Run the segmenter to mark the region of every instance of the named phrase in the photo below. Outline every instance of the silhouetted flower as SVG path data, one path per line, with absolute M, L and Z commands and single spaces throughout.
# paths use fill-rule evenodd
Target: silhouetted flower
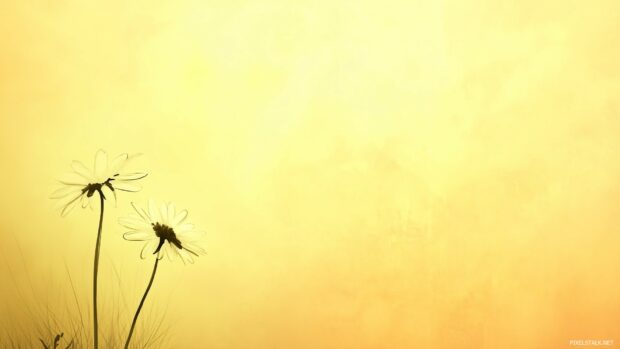
M 196 230 L 192 224 L 185 222 L 188 214 L 186 210 L 177 211 L 173 203 L 157 205 L 154 201 L 150 200 L 146 210 L 138 207 L 132 203 L 135 212 L 126 217 L 118 219 L 121 225 L 130 230 L 122 236 L 127 240 L 145 242 L 140 255 L 143 259 L 150 254 L 156 254 L 159 260 L 165 256 L 172 260 L 179 256 L 184 263 L 193 263 L 195 257 L 205 254 L 205 250 L 195 243 L 202 237 L 203 233 Z
M 72 168 L 73 172 L 67 175 L 59 181 L 63 186 L 52 193 L 50 197 L 53 199 L 59 199 L 59 206 L 62 207 L 61 215 L 66 216 L 79 202 L 83 208 L 90 207 L 93 195 L 97 192 L 101 194 L 105 200 L 104 190 L 111 192 L 116 200 L 116 191 L 136 192 L 142 189 L 140 186 L 132 182 L 143 178 L 148 174 L 141 172 L 125 172 L 125 166 L 132 157 L 127 154 L 121 154 L 109 162 L 106 152 L 100 149 L 96 154 L 93 169 L 92 171 L 80 161 L 72 161 Z

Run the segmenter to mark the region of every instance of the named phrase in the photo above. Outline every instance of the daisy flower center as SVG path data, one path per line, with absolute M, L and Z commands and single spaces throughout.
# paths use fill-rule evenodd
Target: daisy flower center
M 89 184 L 85 186 L 82 190 L 83 193 L 87 193 L 87 197 L 91 197 L 96 191 L 100 191 L 102 187 L 102 184 L 100 183 L 89 183 Z
M 111 183 L 114 179 L 115 178 L 108 178 L 105 182 L 99 183 L 90 183 L 87 185 L 82 189 L 82 193 L 86 193 L 87 197 L 91 197 L 95 192 L 100 192 L 101 194 L 101 190 L 103 186 L 107 186 L 110 190 L 114 191 L 114 189 Z
M 152 225 L 153 229 L 156 235 L 160 240 L 159 245 L 156 250 L 155 253 L 159 252 L 164 242 L 167 241 L 171 244 L 175 246 L 179 249 L 183 248 L 181 243 L 178 239 L 173 229 L 165 224 L 161 224 L 158 222 Z

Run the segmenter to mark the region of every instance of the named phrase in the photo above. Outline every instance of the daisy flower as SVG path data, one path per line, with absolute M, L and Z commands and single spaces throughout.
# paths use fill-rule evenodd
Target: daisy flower
M 61 215 L 65 216 L 76 207 L 79 202 L 83 208 L 92 207 L 92 199 L 94 194 L 98 193 L 105 199 L 104 192 L 111 192 L 115 200 L 117 191 L 136 192 L 141 190 L 141 187 L 134 182 L 147 176 L 147 174 L 142 172 L 127 172 L 125 168 L 127 164 L 134 157 L 127 154 L 122 154 L 109 161 L 107 153 L 100 149 L 96 153 L 92 171 L 80 161 L 73 161 L 71 166 L 73 171 L 59 181 L 63 186 L 52 193 L 50 198 L 59 200 L 58 205 L 62 208 Z
M 126 240 L 133 241 L 143 241 L 144 245 L 140 254 L 143 259 L 150 255 L 156 254 L 158 259 L 162 259 L 165 255 L 170 261 L 179 258 L 185 263 L 193 263 L 195 258 L 205 253 L 204 249 L 197 244 L 204 233 L 196 230 L 194 226 L 186 221 L 188 210 L 177 210 L 174 204 L 168 203 L 157 204 L 150 199 L 146 210 L 132 203 L 135 212 L 126 217 L 119 219 L 119 224 L 130 230 L 123 235 Z
M 104 209 L 105 191 L 110 191 L 116 200 L 116 190 L 132 192 L 138 191 L 142 188 L 131 182 L 144 178 L 146 174 L 141 172 L 125 173 L 125 167 L 130 158 L 127 154 L 121 154 L 109 162 L 106 151 L 98 150 L 96 154 L 92 171 L 82 163 L 78 161 L 73 161 L 72 166 L 73 172 L 59 182 L 64 186 L 51 193 L 51 199 L 60 199 L 59 203 L 62 208 L 61 215 L 66 216 L 80 201 L 82 208 L 91 207 L 92 198 L 95 193 L 99 193 L 100 211 L 93 265 L 93 324 L 94 334 L 93 339 L 94 349 L 98 349 L 98 311 L 97 300 L 98 270 L 101 244 Z
M 145 258 L 150 255 L 156 255 L 153 268 L 149 282 L 138 306 L 132 322 L 124 348 L 128 349 L 139 315 L 152 286 L 157 270 L 159 261 L 166 256 L 172 260 L 179 258 L 185 263 L 193 263 L 194 259 L 206 251 L 196 243 L 203 234 L 196 230 L 192 224 L 185 222 L 188 214 L 186 210 L 177 211 L 176 207 L 170 203 L 164 203 L 157 205 L 154 201 L 150 200 L 146 209 L 141 208 L 132 203 L 135 212 L 126 217 L 119 219 L 119 224 L 130 230 L 123 235 L 126 240 L 145 242 L 141 252 L 141 258 Z

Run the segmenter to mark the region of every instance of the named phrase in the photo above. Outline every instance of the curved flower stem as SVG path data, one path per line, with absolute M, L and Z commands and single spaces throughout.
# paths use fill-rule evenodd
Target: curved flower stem
M 146 298 L 152 286 L 157 269 L 159 259 L 156 255 L 154 266 L 150 280 L 143 296 L 138 307 L 133 319 L 131 327 L 125 344 L 124 349 L 128 349 L 138 317 L 142 308 Z
M 98 230 L 95 252 L 94 261 L 93 286 L 93 304 L 94 326 L 94 349 L 98 349 L 98 323 L 97 300 L 97 292 L 98 270 L 100 251 L 102 227 L 104 211 L 104 196 L 100 189 L 98 191 L 100 199 L 100 214 Z

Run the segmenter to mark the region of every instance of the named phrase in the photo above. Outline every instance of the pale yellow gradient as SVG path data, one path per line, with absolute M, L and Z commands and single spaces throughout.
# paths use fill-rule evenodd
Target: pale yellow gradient
M 139 260 L 140 243 L 124 242 L 117 218 L 130 212 L 130 201 L 169 200 L 190 211 L 189 219 L 208 234 L 203 244 L 209 252 L 194 265 L 163 262 L 144 309 L 167 310 L 165 323 L 170 329 L 169 348 L 339 349 L 462 348 L 569 348 L 570 339 L 612 339 L 620 344 L 620 241 L 618 223 L 620 212 L 620 1 L 286 1 L 64 1 L 5 1 L 0 4 L 0 183 L 0 256 L 0 322 L 33 326 L 24 307 L 29 303 L 76 316 L 74 297 L 68 279 L 69 270 L 83 313 L 90 307 L 92 260 L 98 212 L 78 209 L 62 219 L 49 197 L 57 177 L 67 171 L 73 158 L 91 164 L 97 149 L 144 154 L 137 165 L 149 173 L 139 194 L 121 193 L 117 208 L 107 202 L 102 249 L 103 332 L 116 321 L 126 327 L 151 271 L 151 261 Z M 122 304 L 119 319 L 104 318 Z

